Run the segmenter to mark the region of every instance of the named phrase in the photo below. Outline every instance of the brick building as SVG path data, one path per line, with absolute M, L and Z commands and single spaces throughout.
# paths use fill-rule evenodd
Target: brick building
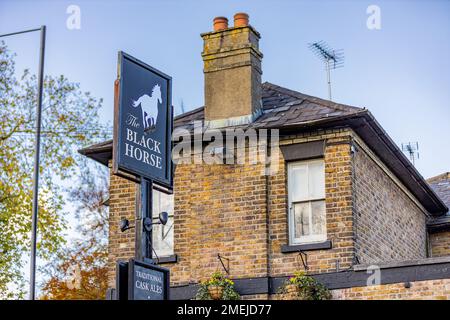
M 436 217 L 430 217 L 427 222 L 428 230 L 430 237 L 430 255 L 433 257 L 441 257 L 450 255 L 450 215 L 448 212 L 447 215 Z M 427 181 L 436 193 L 449 208 L 450 204 L 450 173 L 446 172 L 438 176 L 428 179 Z
M 192 298 L 199 282 L 221 267 L 218 255 L 229 259 L 229 275 L 244 298 L 276 298 L 276 289 L 284 279 L 296 271 L 305 269 L 330 288 L 337 299 L 371 298 L 450 298 L 450 269 L 449 232 L 433 229 L 434 223 L 444 220 L 448 208 L 403 154 L 367 109 L 349 106 L 310 96 L 266 82 L 262 83 L 262 54 L 259 49 L 260 34 L 248 22 L 248 16 L 235 15 L 234 27 L 228 27 L 226 18 L 214 19 L 214 31 L 202 34 L 205 83 L 205 106 L 175 117 L 174 129 L 188 131 L 195 142 L 195 126 L 224 132 L 231 129 L 254 130 L 260 135 L 261 130 L 279 130 L 279 144 L 270 149 L 271 161 L 277 164 L 277 170 L 268 173 L 267 164 L 251 162 L 249 157 L 241 164 L 179 162 L 175 167 L 173 196 L 155 190 L 153 210 L 157 214 L 165 209 L 172 215 L 168 225 L 155 228 L 153 240 L 159 263 L 171 270 L 171 298 Z M 134 219 L 139 188 L 136 184 L 111 174 L 110 181 L 109 282 L 112 289 L 115 285 L 115 265 L 117 260 L 134 257 L 134 236 L 132 232 L 121 233 L 118 227 L 121 218 Z M 106 165 L 111 165 L 112 141 L 107 141 L 81 150 L 83 154 Z M 367 286 L 374 264 L 381 274 L 378 285 Z M 240 146 L 250 156 L 254 151 L 248 143 Z M 195 149 L 186 158 L 196 157 Z

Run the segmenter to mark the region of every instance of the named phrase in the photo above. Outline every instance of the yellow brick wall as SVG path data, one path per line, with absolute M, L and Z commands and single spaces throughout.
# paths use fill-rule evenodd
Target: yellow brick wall
M 296 253 L 281 253 L 281 245 L 288 244 L 286 171 L 284 159 L 279 151 L 279 171 L 275 174 L 267 177 L 262 174 L 263 168 L 261 164 L 228 165 L 177 164 L 174 180 L 175 204 L 174 227 L 174 250 L 180 261 L 163 265 L 171 269 L 171 285 L 184 285 L 197 282 L 210 276 L 215 270 L 222 270 L 217 254 L 230 259 L 230 278 L 240 278 L 290 275 L 303 267 Z M 289 144 L 325 140 L 325 177 L 327 232 L 328 240 L 332 240 L 332 249 L 307 251 L 310 273 L 335 272 L 338 263 L 341 270 L 352 266 L 355 252 L 353 215 L 352 166 L 351 141 L 355 134 L 349 129 L 337 129 L 335 130 L 320 130 L 308 133 L 280 137 L 280 144 Z M 122 234 L 118 228 L 120 218 L 125 217 L 133 221 L 135 213 L 136 184 L 112 175 L 110 191 L 110 209 L 109 286 L 115 287 L 115 264 L 117 259 L 131 258 L 134 254 L 134 228 Z M 371 189 L 366 185 L 364 191 L 375 199 L 379 191 L 379 185 Z M 393 201 L 402 195 L 393 190 L 390 196 Z M 394 216 L 398 212 L 393 209 L 391 212 Z
M 450 300 L 450 279 L 440 279 L 438 280 L 432 280 L 411 282 L 411 288 L 405 288 L 405 283 L 400 283 L 361 287 L 357 287 L 335 290 L 332 291 L 333 299 L 340 300 Z
M 230 259 L 230 277 L 237 278 L 267 276 L 267 242 L 266 203 L 265 198 L 266 190 L 265 177 L 259 173 L 262 169 L 261 164 L 249 165 L 208 165 L 180 164 L 176 166 L 175 183 L 175 204 L 174 227 L 175 240 L 174 251 L 179 257 L 179 262 L 171 265 L 171 281 L 173 285 L 177 285 L 204 280 L 217 270 L 223 270 L 217 257 L 218 254 Z
M 341 269 L 347 268 L 352 265 L 353 253 L 353 240 L 351 179 L 350 131 L 345 129 L 331 131 L 321 131 L 310 134 L 298 135 L 281 139 L 280 144 L 302 143 L 325 139 L 326 143 L 324 160 L 325 164 L 325 183 L 327 236 L 332 242 L 332 249 L 307 251 L 309 272 L 315 273 L 336 271 L 337 261 Z M 299 257 L 298 253 L 281 253 L 281 246 L 288 244 L 287 203 L 286 170 L 285 162 L 280 151 L 279 173 L 269 177 L 270 231 L 270 276 L 292 275 L 295 270 L 303 270 L 303 266 Z
M 441 232 L 438 232 L 430 234 L 430 235 L 431 255 L 433 257 L 450 256 L 450 231 Z
M 354 155 L 354 172 L 355 190 L 354 197 L 356 249 L 356 253 L 360 263 L 379 263 L 383 262 L 422 259 L 426 257 L 426 215 L 408 196 L 395 181 L 391 172 L 377 164 L 380 160 L 368 150 L 364 143 L 358 142 L 362 145 L 357 145 L 357 149 Z
M 108 266 L 108 286 L 115 288 L 115 276 L 116 262 L 120 259 L 127 260 L 130 258 L 134 257 L 134 229 L 130 229 L 122 233 L 119 228 L 119 223 L 121 218 L 126 218 L 130 221 L 130 225 L 134 226 L 135 212 L 135 208 L 136 184 L 127 180 L 111 174 L 110 177 L 110 191 L 109 226 Z
M 262 175 L 263 169 L 262 164 L 228 165 L 209 165 L 181 164 L 177 165 L 174 178 L 175 198 L 174 233 L 175 252 L 179 258 L 179 262 L 163 265 L 171 269 L 171 285 L 181 285 L 200 281 L 218 269 L 222 271 L 217 254 L 230 258 L 230 277 L 235 278 L 288 275 L 301 267 L 297 253 L 281 254 L 281 245 L 287 244 L 286 177 L 284 160 L 280 151 L 278 174 L 266 177 Z M 349 137 L 350 131 L 343 129 L 332 131 L 323 131 L 281 138 L 283 144 L 298 143 L 326 139 L 328 144 L 325 151 L 327 227 L 328 239 L 333 242 L 333 249 L 308 252 L 308 260 L 311 272 L 322 272 L 335 271 L 337 259 L 341 268 L 350 267 L 353 258 L 351 195 L 351 174 Z M 125 217 L 133 221 L 135 212 L 135 184 L 115 176 L 111 176 L 110 221 L 110 285 L 114 284 L 115 261 L 120 258 L 128 258 L 134 256 L 134 234 L 133 229 L 122 234 L 118 228 L 120 218 Z M 269 196 L 269 217 L 266 208 L 266 192 Z

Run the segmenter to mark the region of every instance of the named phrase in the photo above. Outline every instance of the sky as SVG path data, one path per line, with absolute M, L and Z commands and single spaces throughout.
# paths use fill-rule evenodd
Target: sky
M 243 11 L 250 15 L 250 22 L 261 34 L 260 46 L 263 53 L 263 80 L 311 95 L 327 98 L 326 75 L 323 64 L 308 48 L 308 43 L 323 40 L 335 49 L 345 49 L 345 67 L 332 71 L 333 101 L 369 109 L 397 144 L 411 141 L 419 143 L 419 157 L 415 166 L 425 178 L 450 171 L 450 128 L 449 124 L 450 114 L 450 1 L 282 1 L 213 1 L 108 1 L 104 0 L 92 1 L 42 1 L 0 0 L 0 34 L 47 25 L 45 72 L 52 75 L 63 74 L 73 81 L 81 83 L 81 88 L 105 100 L 101 120 L 113 122 L 113 83 L 117 73 L 117 51 L 122 50 L 173 76 L 173 100 L 176 114 L 181 113 L 181 101 L 186 111 L 203 105 L 202 40 L 199 33 L 212 31 L 212 19 L 216 16 L 227 16 L 231 22 L 234 13 Z M 33 33 L 6 38 L 6 43 L 17 55 L 17 69 L 37 70 L 39 43 L 39 35 Z M 369 5 L 377 5 L 380 9 L 381 25 L 379 30 L 368 30 L 366 23 L 369 15 L 366 11 Z M 80 29 L 68 29 L 66 23 L 70 15 L 66 11 L 71 4 L 80 8 Z
M 327 98 L 326 75 L 323 64 L 308 48 L 308 43 L 323 40 L 336 49 L 343 49 L 345 54 L 345 67 L 332 71 L 333 101 L 369 109 L 396 143 L 418 142 L 420 158 L 416 162 L 417 169 L 426 178 L 450 171 L 450 1 L 378 1 L 319 1 L 256 0 L 252 1 L 176 1 L 172 0 L 156 1 L 80 1 L 42 1 L 0 0 L 0 34 L 38 27 L 44 23 L 47 27 L 45 73 L 55 76 L 63 74 L 71 80 L 81 84 L 81 88 L 104 100 L 101 116 L 103 122 L 113 123 L 113 84 L 117 74 L 117 54 L 120 49 L 173 77 L 173 102 L 176 114 L 181 113 L 181 102 L 187 111 L 203 105 L 202 39 L 199 34 L 212 30 L 212 19 L 217 16 L 227 16 L 231 22 L 236 12 L 247 12 L 250 16 L 250 23 L 261 33 L 260 48 L 263 53 L 263 81 L 268 81 L 310 95 Z M 39 48 L 39 33 L 30 33 L 4 39 L 9 48 L 17 54 L 16 67 L 19 73 L 27 67 L 33 72 L 37 71 Z M 369 29 L 366 23 L 370 15 L 366 11 L 371 4 L 380 8 L 380 29 Z M 66 22 L 70 15 L 67 10 L 71 4 L 80 8 L 80 29 L 68 29 Z

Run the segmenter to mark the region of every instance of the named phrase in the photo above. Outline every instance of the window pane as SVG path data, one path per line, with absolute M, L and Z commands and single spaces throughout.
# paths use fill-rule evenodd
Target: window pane
M 309 164 L 309 199 L 317 199 L 325 197 L 325 178 L 324 165 L 323 160 L 319 162 L 313 162 Z
M 174 253 L 173 248 L 173 242 L 174 238 L 173 229 L 173 216 L 170 216 L 168 221 L 166 225 L 164 226 L 160 224 L 153 225 L 153 247 L 158 257 L 169 256 Z
M 299 238 L 303 236 L 306 236 L 310 234 L 309 228 L 309 203 L 298 203 L 293 206 L 294 236 L 294 238 Z
M 290 190 L 289 190 L 292 203 L 293 202 L 301 201 L 303 200 L 307 200 L 308 196 L 308 188 L 307 165 L 301 165 L 295 164 L 290 167 L 289 178 Z
M 315 202 L 311 202 L 312 218 L 312 231 L 313 235 L 325 235 L 326 233 L 326 224 L 325 205 L 325 201 L 313 201 Z
M 301 162 L 289 163 L 288 168 L 288 180 L 289 204 L 291 208 L 289 221 L 292 225 L 289 226 L 290 234 L 290 238 L 293 243 L 305 243 L 319 241 L 323 241 L 326 237 L 326 214 L 324 197 L 325 199 L 325 166 L 323 160 L 310 160 Z
M 168 223 L 164 226 L 160 224 L 154 224 L 153 227 L 152 241 L 154 250 L 155 250 L 158 257 L 169 256 L 174 254 L 173 245 L 174 239 L 173 228 L 174 202 L 174 194 L 170 195 L 154 190 L 153 191 L 153 199 L 152 210 L 153 222 L 159 222 L 159 214 L 162 212 L 168 212 L 169 216 Z
M 174 194 L 170 195 L 160 192 L 156 190 L 153 190 L 153 199 L 152 214 L 153 218 L 157 218 L 159 217 L 159 213 L 164 212 L 164 211 L 169 213 L 169 215 L 173 215 L 174 209 Z

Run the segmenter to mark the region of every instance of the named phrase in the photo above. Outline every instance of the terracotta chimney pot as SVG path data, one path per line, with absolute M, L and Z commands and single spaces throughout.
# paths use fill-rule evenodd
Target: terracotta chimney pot
M 221 17 L 223 16 L 214 18 L 213 23 L 213 30 L 216 31 L 224 30 L 228 28 L 228 19 L 225 17 Z
M 243 27 L 248 26 L 249 22 L 249 15 L 241 12 L 242 13 L 236 13 L 234 16 L 234 27 Z

